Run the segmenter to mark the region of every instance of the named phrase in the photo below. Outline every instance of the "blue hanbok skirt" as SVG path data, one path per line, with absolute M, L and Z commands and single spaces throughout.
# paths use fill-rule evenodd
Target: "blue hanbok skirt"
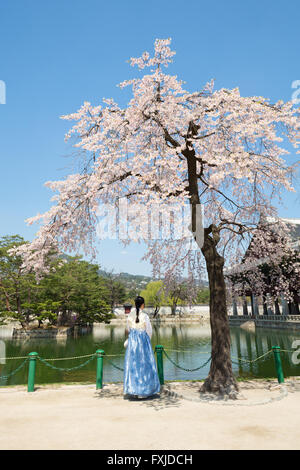
M 160 384 L 158 376 L 156 364 L 149 336 L 145 330 L 131 329 L 129 332 L 128 343 L 125 354 L 124 369 L 124 395 L 136 395 L 144 397 L 153 395 L 160 392 Z

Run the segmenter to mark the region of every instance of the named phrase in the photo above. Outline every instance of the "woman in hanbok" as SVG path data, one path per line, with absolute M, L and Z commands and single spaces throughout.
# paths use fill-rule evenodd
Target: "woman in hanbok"
M 128 337 L 124 363 L 124 395 L 132 396 L 135 398 L 140 397 L 144 398 L 159 393 L 160 389 L 160 385 L 154 356 L 151 343 L 152 329 L 148 315 L 143 312 L 145 302 L 143 297 L 138 296 L 135 300 L 136 311 L 129 314 L 127 320 L 127 327 Z

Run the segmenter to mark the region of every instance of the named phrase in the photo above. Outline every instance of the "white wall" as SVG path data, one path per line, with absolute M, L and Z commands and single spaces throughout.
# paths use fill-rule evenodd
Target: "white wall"
M 195 305 L 193 306 L 178 306 L 176 310 L 176 314 L 183 314 L 198 315 L 209 314 L 209 306 L 207 305 Z M 171 315 L 172 311 L 170 306 L 162 306 L 159 310 L 159 315 Z M 114 314 L 118 316 L 119 315 L 124 315 L 124 308 L 123 306 L 119 306 L 114 309 Z M 145 307 L 144 312 L 151 316 L 153 315 L 154 311 L 154 307 Z M 132 311 L 135 311 L 135 307 L 132 307 Z

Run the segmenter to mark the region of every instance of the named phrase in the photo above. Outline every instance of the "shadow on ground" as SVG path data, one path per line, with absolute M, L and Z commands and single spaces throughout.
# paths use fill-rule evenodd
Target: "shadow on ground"
M 95 393 L 95 398 L 101 399 L 110 398 L 114 398 L 122 401 L 128 404 L 128 407 L 137 405 L 149 407 L 158 411 L 163 409 L 180 407 L 185 400 L 203 403 L 226 405 L 245 406 L 262 405 L 285 398 L 289 392 L 295 393 L 300 391 L 300 380 L 291 378 L 286 380 L 284 384 L 278 384 L 277 379 L 257 380 L 247 380 L 239 384 L 239 392 L 235 400 L 225 396 L 206 393 L 200 393 L 202 382 L 174 382 L 166 383 L 161 389 L 160 394 L 145 398 L 136 398 L 123 395 L 123 384 L 105 384 L 103 388 Z
M 118 386 L 114 385 L 104 385 L 103 389 L 95 392 L 94 396 L 98 399 L 113 398 L 125 401 L 130 406 L 133 404 L 138 404 L 141 406 L 146 406 L 158 411 L 162 409 L 174 407 L 179 407 L 182 399 L 174 396 L 172 396 L 163 389 L 159 394 L 154 395 L 150 397 L 142 398 L 136 398 L 128 396 L 123 396 L 123 389 L 122 385 Z

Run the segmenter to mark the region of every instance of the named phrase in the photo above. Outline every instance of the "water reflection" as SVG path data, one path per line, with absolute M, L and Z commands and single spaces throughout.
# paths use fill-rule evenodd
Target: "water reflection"
M 110 358 L 116 366 L 123 367 L 124 353 L 125 325 L 97 325 L 91 334 L 75 338 L 16 340 L 11 339 L 11 330 L 0 328 L 0 339 L 5 342 L 6 356 L 27 356 L 28 352 L 37 351 L 43 358 L 51 358 L 80 356 L 93 353 L 100 348 L 104 350 L 107 355 L 119 355 Z M 232 356 L 234 361 L 233 368 L 236 375 L 242 376 L 265 377 L 275 377 L 274 359 L 271 353 L 257 362 L 243 362 L 240 358 L 252 361 L 269 350 L 275 345 L 279 345 L 283 349 L 291 350 L 292 341 L 300 338 L 300 332 L 295 331 L 264 329 L 257 328 L 255 334 L 237 327 L 233 327 L 231 331 Z M 204 363 L 210 356 L 211 333 L 209 327 L 192 324 L 166 325 L 153 325 L 152 345 L 162 344 L 171 357 L 173 361 L 187 369 L 194 369 Z M 36 383 L 75 382 L 95 382 L 96 362 L 93 361 L 77 371 L 67 372 L 49 369 L 39 362 L 36 371 Z M 197 371 L 189 372 L 177 368 L 164 357 L 164 370 L 166 380 L 204 379 L 209 371 L 209 364 Z M 123 373 L 104 361 L 104 381 L 110 382 L 123 381 Z M 299 366 L 293 365 L 291 361 L 291 354 L 282 353 L 283 368 L 285 376 L 294 375 L 299 375 Z M 27 383 L 27 364 L 26 367 L 9 379 L 0 381 L 1 385 L 23 384 Z M 19 360 L 7 360 L 5 364 L 0 364 L 0 375 L 7 375 L 17 367 L 23 361 Z M 52 362 L 60 367 L 74 367 L 86 359 L 73 360 Z
M 237 327 L 238 328 L 231 328 L 231 339 L 233 360 L 239 363 L 232 366 L 239 376 L 249 375 L 257 377 L 273 377 L 275 374 L 273 354 L 272 352 L 257 361 L 255 359 L 261 356 L 273 348 L 271 347 L 277 345 L 281 347 L 281 359 L 285 376 L 300 375 L 300 371 L 299 366 L 293 364 L 291 358 L 292 354 L 285 352 L 287 350 L 292 351 L 292 344 L 295 339 L 300 338 L 300 331 L 294 331 L 274 329 L 269 329 L 257 328 L 255 333 L 246 331 Z M 237 360 L 236 357 L 245 359 L 255 362 L 246 363 L 241 360 Z
M 125 332 L 125 325 L 119 326 L 120 325 L 115 326 L 111 326 L 107 324 L 103 324 L 102 326 L 101 324 L 96 326 L 93 329 L 92 336 L 93 334 L 94 339 L 99 340 L 105 340 L 109 339 L 112 342 L 121 338 L 124 338 Z
M 9 326 L 4 325 L 0 326 L 0 338 L 2 339 L 7 338 L 11 338 L 14 326 Z

